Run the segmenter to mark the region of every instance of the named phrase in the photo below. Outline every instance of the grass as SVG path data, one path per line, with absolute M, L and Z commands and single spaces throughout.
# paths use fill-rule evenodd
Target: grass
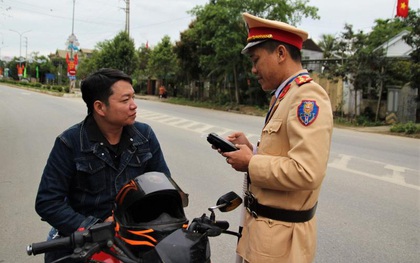
M 169 103 L 182 105 L 196 107 L 225 111 L 233 112 L 250 115 L 257 116 L 265 116 L 267 109 L 262 109 L 256 106 L 243 105 L 229 104 L 220 105 L 209 101 L 193 101 L 188 99 L 176 97 L 176 98 L 172 97 L 164 100 L 164 101 Z

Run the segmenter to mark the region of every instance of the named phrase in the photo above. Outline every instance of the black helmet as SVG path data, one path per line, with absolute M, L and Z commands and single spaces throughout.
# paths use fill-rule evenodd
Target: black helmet
M 133 249 L 137 252 L 144 252 L 155 246 L 162 239 L 176 230 L 182 228 L 186 228 L 188 223 L 183 208 L 188 205 L 188 195 L 183 192 L 173 180 L 162 173 L 158 172 L 148 172 L 137 177 L 121 188 L 116 198 L 114 213 L 114 218 L 116 225 L 116 231 L 119 237 Z

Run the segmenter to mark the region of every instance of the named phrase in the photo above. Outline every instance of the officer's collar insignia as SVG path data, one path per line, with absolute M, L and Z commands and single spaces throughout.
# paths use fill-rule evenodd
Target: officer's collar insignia
M 299 76 L 295 78 L 295 82 L 296 82 L 298 86 L 300 86 L 313 80 L 309 75 L 302 75 L 300 76 Z
M 302 100 L 300 105 L 298 106 L 297 115 L 298 118 L 301 124 L 305 125 L 303 126 L 308 126 L 313 123 L 316 119 L 319 111 L 319 107 L 314 100 Z

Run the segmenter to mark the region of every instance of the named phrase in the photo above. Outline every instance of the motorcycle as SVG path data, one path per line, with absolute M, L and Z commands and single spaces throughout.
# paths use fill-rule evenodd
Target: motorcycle
M 96 224 L 88 229 L 80 229 L 69 236 L 28 245 L 26 250 L 28 255 L 36 255 L 63 249 L 73 249 L 73 254 L 58 259 L 53 263 L 65 262 L 142 263 L 159 262 L 172 263 L 205 263 L 210 262 L 211 255 L 209 237 L 214 237 L 224 234 L 234 235 L 240 238 L 240 233 L 228 230 L 230 222 L 222 220 L 217 220 L 215 211 L 226 212 L 234 210 L 242 203 L 242 199 L 234 192 L 229 192 L 218 199 L 215 206 L 208 208 L 210 215 L 204 213 L 199 217 L 193 219 L 190 224 L 185 224 L 183 211 L 173 211 L 174 204 L 164 205 L 181 196 L 180 188 L 169 178 L 161 174 L 153 172 L 139 176 L 120 190 L 116 199 L 117 208 L 114 217 L 114 222 L 105 222 Z M 131 211 L 148 211 L 140 214 L 156 213 L 156 208 L 163 206 L 165 211 L 158 211 L 159 215 L 155 215 L 153 220 L 147 219 L 147 226 Z M 132 200 L 147 200 L 147 206 L 148 210 L 144 210 L 145 206 Z M 150 204 L 151 200 L 165 195 L 168 197 L 158 202 L 154 201 Z M 158 191 L 154 184 L 165 184 Z M 184 202 L 179 198 L 178 202 Z M 149 176 L 152 180 L 147 180 Z

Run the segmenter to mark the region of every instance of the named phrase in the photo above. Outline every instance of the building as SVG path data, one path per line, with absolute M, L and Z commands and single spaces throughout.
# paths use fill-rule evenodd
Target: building
M 321 72 L 322 68 L 322 64 L 318 61 L 323 59 L 323 50 L 311 39 L 307 39 L 307 40 L 303 42 L 302 51 L 302 61 L 304 65 L 305 68 L 309 71 Z
M 413 51 L 413 48 L 406 43 L 403 38 L 405 36 L 409 34 L 410 32 L 406 30 L 404 30 L 392 38 L 375 49 L 375 51 L 381 49 L 385 50 L 385 53 L 386 57 L 391 58 L 408 58 L 410 53 Z
M 400 87 L 396 86 L 387 87 L 386 118 L 388 123 L 399 122 L 419 122 L 420 116 L 420 106 L 416 99 L 418 98 L 418 90 L 411 88 L 408 83 Z M 384 49 L 386 58 L 408 59 L 413 49 L 410 45 L 407 44 L 403 38 L 411 32 L 404 30 L 374 50 Z
M 89 58 L 92 56 L 93 50 L 91 49 L 87 49 L 81 48 L 77 53 L 80 60 L 82 60 L 85 58 Z M 57 49 L 55 53 L 51 53 L 48 57 L 51 59 L 56 58 L 60 58 L 65 59 L 67 54 L 70 51 L 66 50 L 61 50 Z

